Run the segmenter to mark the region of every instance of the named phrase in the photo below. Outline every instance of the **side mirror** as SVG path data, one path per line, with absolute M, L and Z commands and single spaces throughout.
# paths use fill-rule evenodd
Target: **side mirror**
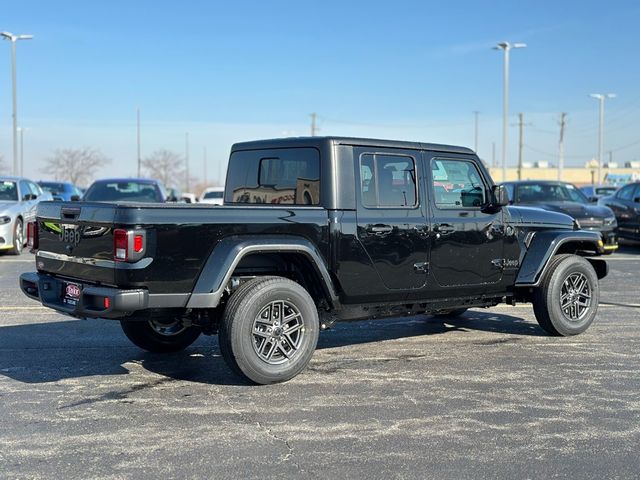
M 502 207 L 506 206 L 510 204 L 509 195 L 507 189 L 504 185 L 496 185 L 492 187 L 493 202 L 493 206 L 498 207 Z
M 640 197 L 635 197 L 634 200 L 635 203 L 640 203 Z
M 30 193 L 26 194 L 25 194 L 23 198 L 23 201 L 27 201 L 34 200 L 37 198 L 37 195 Z
M 80 200 L 80 196 L 78 195 L 72 195 L 70 198 L 71 201 L 78 201 Z
M 599 199 L 597 196 L 591 196 L 589 197 L 588 198 L 589 202 L 593 203 L 597 203 Z

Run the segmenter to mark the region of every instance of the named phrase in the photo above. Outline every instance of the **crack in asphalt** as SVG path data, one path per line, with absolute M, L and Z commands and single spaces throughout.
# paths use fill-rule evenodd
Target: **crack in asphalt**
M 236 414 L 246 425 L 254 424 L 258 426 L 258 428 L 278 443 L 283 444 L 287 450 L 286 454 L 280 456 L 280 464 L 290 462 L 295 467 L 298 472 L 310 474 L 311 472 L 305 471 L 295 459 L 295 453 L 294 449 L 287 438 L 283 438 L 276 434 L 268 427 L 262 424 L 259 420 L 251 418 L 251 416 L 239 410 L 227 398 L 226 402 L 232 412 Z

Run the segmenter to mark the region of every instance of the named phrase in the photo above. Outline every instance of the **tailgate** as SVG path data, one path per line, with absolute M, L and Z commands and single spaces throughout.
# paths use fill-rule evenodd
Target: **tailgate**
M 39 245 L 36 257 L 36 266 L 39 271 L 76 279 L 88 280 L 94 283 L 115 284 L 115 271 L 113 257 L 113 228 L 117 206 L 113 204 L 74 202 L 43 202 L 38 205 L 37 215 L 39 234 Z

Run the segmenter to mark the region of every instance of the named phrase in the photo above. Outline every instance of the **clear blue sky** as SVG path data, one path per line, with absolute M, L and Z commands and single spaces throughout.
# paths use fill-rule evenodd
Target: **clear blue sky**
M 275 136 L 309 134 L 309 113 L 318 112 L 321 134 L 371 136 L 461 144 L 473 147 L 473 110 L 480 111 L 480 155 L 490 161 L 493 141 L 500 157 L 502 92 L 502 54 L 490 49 L 497 41 L 526 42 L 529 47 L 512 53 L 511 84 L 511 117 L 522 111 L 532 125 L 525 128 L 525 161 L 551 160 L 557 149 L 559 112 L 568 112 L 566 163 L 581 165 L 597 153 L 597 102 L 587 96 L 592 92 L 616 92 L 619 97 L 607 103 L 606 150 L 614 149 L 614 161 L 640 159 L 640 135 L 640 5 L 634 2 L 558 1 L 497 2 L 493 1 L 244 1 L 38 1 L 4 2 L 0 9 L 0 30 L 34 34 L 36 39 L 18 43 L 19 123 L 25 127 L 25 173 L 39 179 L 41 162 L 56 148 L 94 146 L 113 159 L 113 166 L 101 174 L 135 174 L 135 107 L 142 109 L 142 156 L 162 147 L 184 153 L 184 132 L 190 132 L 192 172 L 201 173 L 204 146 L 208 152 L 210 178 L 215 176 L 234 141 Z M 9 42 L 0 42 L 0 155 L 11 165 L 11 95 Z M 509 161 L 516 162 L 517 129 L 511 127 Z

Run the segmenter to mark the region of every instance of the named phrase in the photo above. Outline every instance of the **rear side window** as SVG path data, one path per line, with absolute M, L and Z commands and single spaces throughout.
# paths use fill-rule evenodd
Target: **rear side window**
M 302 148 L 270 149 L 233 152 L 229 162 L 229 169 L 225 191 L 225 203 L 252 204 L 320 205 L 320 156 L 318 150 L 314 148 Z
M 476 166 L 471 162 L 460 160 L 435 159 L 431 161 L 433 193 L 436 206 L 440 209 L 479 208 L 486 203 L 486 190 L 480 174 Z
M 363 154 L 360 159 L 360 176 L 362 204 L 366 207 L 373 208 L 396 207 L 416 207 L 416 175 L 415 162 L 412 157 L 404 155 L 376 154 Z

